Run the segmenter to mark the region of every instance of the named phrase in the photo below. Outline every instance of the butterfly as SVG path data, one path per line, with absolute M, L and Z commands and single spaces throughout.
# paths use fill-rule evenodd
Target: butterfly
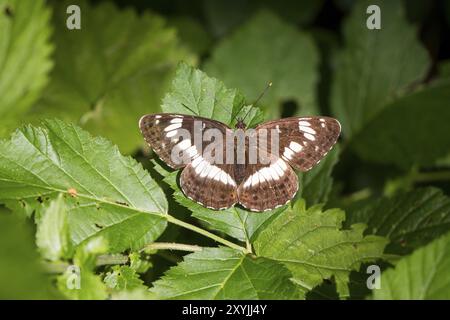
M 180 176 L 180 187 L 185 196 L 205 207 L 216 210 L 226 209 L 238 203 L 248 210 L 258 212 L 271 210 L 287 204 L 297 193 L 299 184 L 295 169 L 306 172 L 318 163 L 329 151 L 336 142 L 340 134 L 341 128 L 340 124 L 336 119 L 324 116 L 292 117 L 262 123 L 252 129 L 247 129 L 243 119 L 238 120 L 234 130 L 222 122 L 198 116 L 167 113 L 144 115 L 138 123 L 145 140 L 158 156 L 169 166 L 174 169 L 183 169 Z M 239 164 L 234 157 L 232 161 L 216 162 L 210 156 L 206 156 L 209 141 L 194 141 L 195 130 L 205 133 L 211 131 L 221 134 L 226 137 L 233 136 L 237 130 L 245 133 L 253 130 L 251 136 L 256 137 L 257 143 L 253 146 L 246 140 L 243 149 L 245 153 Z M 213 155 L 225 150 L 228 145 L 218 144 Z M 249 161 L 252 151 L 260 154 L 259 161 Z M 185 161 L 175 161 L 174 152 L 181 155 Z M 180 132 L 188 132 L 189 136 L 180 137 Z M 268 141 L 272 141 L 278 139 L 277 143 L 268 145 Z

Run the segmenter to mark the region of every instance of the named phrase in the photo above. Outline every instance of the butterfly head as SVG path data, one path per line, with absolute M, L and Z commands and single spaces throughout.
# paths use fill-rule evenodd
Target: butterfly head
M 239 118 L 238 117 L 237 122 L 235 126 L 236 129 L 245 129 L 246 127 L 246 123 L 245 125 L 244 120 L 243 118 Z

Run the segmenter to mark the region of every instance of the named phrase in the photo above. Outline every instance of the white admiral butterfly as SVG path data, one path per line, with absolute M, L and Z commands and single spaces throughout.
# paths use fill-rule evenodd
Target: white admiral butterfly
M 318 116 L 310 117 L 293 117 L 262 123 L 254 129 L 246 130 L 242 119 L 237 122 L 236 129 L 244 132 L 253 130 L 258 140 L 256 147 L 245 141 L 245 159 L 244 163 L 232 162 L 214 162 L 211 157 L 205 155 L 211 140 L 198 143 L 192 138 L 199 123 L 202 134 L 212 129 L 224 136 L 232 136 L 236 132 L 223 123 L 210 119 L 189 115 L 163 113 L 142 116 L 139 123 L 140 129 L 147 143 L 166 164 L 175 169 L 183 168 L 180 179 L 180 187 L 187 197 L 208 208 L 218 210 L 228 208 L 238 203 L 250 210 L 259 212 L 273 209 L 282 206 L 291 200 L 299 189 L 297 176 L 291 166 L 297 170 L 308 171 L 324 157 L 335 143 L 339 136 L 341 127 L 336 119 Z M 277 149 L 264 147 L 272 136 L 277 138 Z M 252 150 L 260 154 L 259 162 L 253 163 L 249 159 Z M 176 154 L 182 153 L 188 162 L 174 161 L 174 149 Z M 182 131 L 190 133 L 190 137 L 179 139 Z

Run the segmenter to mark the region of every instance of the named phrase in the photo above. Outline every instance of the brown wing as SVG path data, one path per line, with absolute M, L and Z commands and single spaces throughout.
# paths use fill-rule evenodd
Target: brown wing
M 268 155 L 271 160 L 269 164 L 248 164 L 245 170 L 246 174 L 238 189 L 238 195 L 239 203 L 249 210 L 258 212 L 271 210 L 286 204 L 294 197 L 298 189 L 298 180 L 294 171 L 283 159 Z M 266 163 L 270 161 L 262 161 Z
M 234 205 L 237 201 L 237 187 L 234 176 L 234 166 L 223 164 L 212 164 L 201 156 L 199 156 L 184 168 L 181 174 L 180 185 L 183 192 L 187 197 L 205 207 L 217 210 L 225 209 Z
M 336 142 L 339 136 L 341 128 L 340 124 L 336 119 L 328 117 L 316 116 L 318 117 L 294 117 L 277 120 L 264 123 L 256 127 L 256 131 L 263 130 L 267 130 L 267 141 L 261 141 L 262 146 L 268 146 L 268 152 L 274 155 L 280 156 L 296 169 L 303 171 L 308 171 L 325 156 Z M 272 134 L 276 134 L 276 131 L 279 137 L 279 150 L 271 150 L 270 145 Z

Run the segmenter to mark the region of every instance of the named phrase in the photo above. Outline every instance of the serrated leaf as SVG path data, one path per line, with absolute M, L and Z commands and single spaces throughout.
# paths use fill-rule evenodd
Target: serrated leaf
M 120 290 L 133 290 L 138 289 L 144 287 L 143 282 L 139 277 L 135 270 L 129 266 L 121 266 L 117 265 L 112 267 L 112 271 L 108 272 L 105 277 L 104 281 L 108 287 L 113 289 Z
M 0 129 L 0 135 L 4 136 L 21 122 L 21 117 L 39 97 L 48 80 L 48 74 L 52 66 L 50 57 L 53 47 L 49 41 L 51 32 L 50 25 L 50 11 L 42 0 L 29 1 L 11 0 L 0 0 L 0 32 L 0 115 L 2 122 Z
M 442 193 L 442 190 L 432 187 L 418 189 L 389 198 L 384 198 L 366 201 L 348 208 L 346 224 L 349 225 L 355 223 L 364 223 L 368 225 L 366 232 L 369 234 L 375 234 L 389 238 L 390 242 L 386 249 L 387 253 L 404 254 L 409 253 L 418 247 L 426 244 L 436 238 L 450 231 L 450 199 Z
M 296 200 L 301 198 L 306 201 L 307 206 L 327 202 L 329 193 L 330 193 L 333 181 L 331 175 L 334 165 L 337 163 L 339 155 L 339 147 L 335 146 L 321 162 L 308 172 L 304 173 L 299 173 L 299 182 L 300 186 L 299 191 L 296 196 Z
M 352 270 L 358 270 L 362 263 L 379 259 L 387 242 L 384 238 L 376 236 L 362 236 L 365 226 L 361 224 L 354 224 L 350 230 L 341 229 L 345 214 L 342 210 L 338 209 L 321 210 L 321 206 L 317 205 L 306 210 L 304 201 L 298 201 L 294 207 L 286 210 L 271 221 L 264 230 L 260 232 L 254 244 L 256 255 L 269 258 L 282 263 L 292 272 L 294 282 L 299 285 L 304 294 L 321 283 L 325 279 L 334 277 L 340 297 L 348 297 L 349 294 L 347 284 L 349 280 L 349 275 Z
M 108 242 L 102 237 L 97 237 L 90 239 L 77 248 L 73 261 L 75 261 L 73 265 L 69 266 L 63 274 L 57 277 L 57 289 L 69 299 L 82 300 L 102 300 L 106 299 L 108 295 L 106 286 L 98 274 L 97 276 L 93 271 L 95 267 L 95 262 L 98 255 L 104 253 L 108 252 Z
M 228 33 L 237 27 L 256 11 L 262 8 L 266 8 L 277 13 L 284 19 L 296 24 L 306 24 L 311 22 L 319 12 L 323 4 L 324 0 L 309 0 L 305 1 L 285 0 L 282 2 L 267 0 L 233 1 L 231 6 L 229 0 L 217 0 L 213 1 L 204 1 L 203 3 L 206 18 L 210 28 L 216 37 L 220 37 Z
M 166 219 L 167 203 L 162 190 L 143 168 L 132 158 L 122 156 L 116 147 L 103 138 L 95 138 L 76 126 L 57 120 L 46 120 L 41 127 L 28 126 L 16 131 L 10 140 L 0 141 L 0 201 L 10 203 L 19 201 L 33 207 L 39 205 L 39 200 L 56 197 L 60 193 L 65 194 L 68 207 L 68 222 L 72 242 L 76 245 L 89 238 L 100 234 L 108 240 L 112 251 L 120 251 L 131 247 L 138 248 L 158 237 L 166 227 Z
M 160 100 L 168 85 L 176 64 L 181 59 L 194 60 L 179 44 L 174 30 L 167 27 L 164 19 L 157 15 L 146 12 L 139 15 L 131 9 L 118 9 L 110 2 L 105 2 L 93 7 L 86 1 L 76 1 L 81 11 L 81 30 L 72 30 L 66 29 L 67 7 L 75 1 L 67 1 L 55 3 L 54 16 L 56 50 L 55 55 L 55 68 L 52 74 L 52 80 L 43 97 L 31 112 L 30 117 L 35 118 L 58 117 L 62 119 L 77 122 L 93 133 L 107 137 L 120 146 L 121 152 L 130 153 L 143 143 L 141 136 L 136 128 L 138 120 L 142 115 L 160 110 Z
M 423 79 L 430 65 L 430 61 L 426 50 L 420 45 L 415 28 L 408 24 L 406 20 L 401 0 L 393 0 L 377 1 L 368 0 L 356 2 L 349 18 L 345 21 L 343 29 L 346 46 L 338 56 L 335 68 L 335 78 L 332 86 L 331 105 L 333 113 L 342 124 L 344 135 L 348 138 L 352 137 L 380 112 L 397 95 L 408 86 Z M 369 5 L 379 5 L 381 12 L 381 30 L 371 30 L 367 28 L 366 21 L 369 16 L 366 12 Z
M 155 282 L 150 290 L 160 299 L 287 299 L 296 298 L 298 294 L 296 287 L 289 281 L 290 273 L 280 264 L 265 258 L 251 257 L 229 248 L 223 247 L 219 248 L 205 248 L 201 251 L 185 256 L 184 261 L 172 268 L 159 280 Z
M 400 99 L 388 106 L 376 116 L 372 120 L 360 133 L 355 139 L 353 146 L 360 156 L 368 160 L 385 164 L 394 164 L 402 168 L 409 168 L 414 165 L 433 165 L 437 159 L 448 154 L 450 147 L 450 136 L 448 128 L 448 119 L 450 119 L 450 109 L 447 104 L 450 99 L 450 81 L 445 81 Z
M 415 251 L 409 256 L 403 258 L 396 264 L 395 269 L 390 269 L 382 273 L 380 282 L 381 288 L 373 291 L 373 298 L 376 299 L 414 300 L 431 299 L 450 299 L 450 278 L 448 270 L 450 269 L 450 234 L 435 240 L 426 246 Z
M 52 201 L 42 209 L 43 214 L 37 226 L 36 239 L 36 243 L 40 251 L 43 258 L 53 261 L 55 261 L 64 257 L 68 254 L 71 248 L 70 237 L 68 222 L 68 209 L 61 193 L 57 198 Z
M 229 37 L 224 39 L 214 50 L 211 57 L 207 62 L 204 67 L 207 72 L 222 79 L 227 85 L 240 88 L 246 96 L 251 101 L 256 99 L 269 82 L 273 82 L 273 86 L 267 92 L 261 100 L 261 105 L 265 107 L 270 118 L 276 118 L 280 116 L 280 104 L 285 101 L 292 100 L 299 104 L 299 114 L 314 114 L 318 112 L 315 99 L 316 85 L 318 78 L 317 70 L 319 61 L 318 51 L 309 35 L 299 31 L 295 27 L 285 23 L 269 11 L 262 10 L 257 13 L 245 24 Z
M 141 254 L 137 252 L 133 252 L 129 254 L 130 266 L 135 272 L 140 273 L 145 273 L 152 265 L 151 261 L 148 260 L 148 256 L 141 257 Z
M 166 183 L 174 190 L 173 197 L 178 203 L 187 208 L 192 212 L 192 216 L 204 221 L 207 225 L 215 230 L 222 232 L 241 241 L 251 241 L 258 230 L 262 227 L 267 220 L 283 211 L 286 206 L 273 210 L 255 214 L 242 209 L 238 207 L 234 207 L 227 209 L 218 211 L 206 208 L 186 197 L 178 186 L 177 179 L 178 172 L 169 172 L 153 161 L 155 170 L 163 176 Z

